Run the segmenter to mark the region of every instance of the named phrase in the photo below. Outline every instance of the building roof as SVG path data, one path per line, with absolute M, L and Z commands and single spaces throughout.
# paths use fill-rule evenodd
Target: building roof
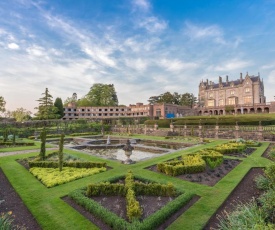
M 206 82 L 201 82 L 200 85 L 209 86 L 207 87 L 212 87 L 213 89 L 218 88 L 220 88 L 220 85 L 222 85 L 222 87 L 227 87 L 231 86 L 232 82 L 233 83 L 235 87 L 236 86 L 241 85 L 244 81 L 244 79 L 240 78 L 240 79 L 229 81 L 224 81 L 226 82 L 221 81 L 220 83 L 215 83 L 210 81 L 210 83 L 208 83 L 208 79 Z M 261 81 L 260 78 L 260 76 L 250 76 L 246 75 L 246 77 L 249 77 L 253 83 L 254 82 Z M 227 78 L 228 80 L 228 75 Z

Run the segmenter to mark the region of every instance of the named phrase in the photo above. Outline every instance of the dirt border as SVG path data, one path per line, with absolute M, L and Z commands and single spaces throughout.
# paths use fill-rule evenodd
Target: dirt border
M 203 229 L 204 230 L 212 230 L 216 228 L 219 222 L 217 217 L 223 215 L 223 212 L 232 212 L 235 208 L 236 204 L 240 203 L 246 203 L 250 201 L 254 198 L 258 198 L 262 193 L 262 191 L 257 188 L 255 183 L 254 180 L 258 175 L 263 175 L 263 168 L 258 168 L 254 167 L 256 168 L 251 168 L 248 172 L 239 183 L 220 207 L 216 212 L 209 220 Z
M 85 217 L 96 225 L 101 229 L 108 230 L 112 230 L 112 228 L 104 223 L 104 222 L 93 214 L 89 212 L 83 207 L 82 206 L 77 204 L 74 200 L 67 196 L 62 198 L 64 202 L 65 202 L 75 209 L 76 210 Z M 167 228 L 169 226 L 180 216 L 193 205 L 198 201 L 200 197 L 196 195 L 194 195 L 185 205 L 176 212 L 173 214 L 160 225 L 155 229 L 158 230 L 163 230 Z
M 24 229 L 24 228 L 28 230 L 38 230 L 42 229 L 39 225 L 36 220 L 28 209 L 25 205 L 20 197 L 16 192 L 2 170 L 2 168 L 0 168 L 0 200 L 4 202 L 0 202 L 0 213 L 3 213 L 12 212 L 11 217 L 13 220 L 13 224 L 19 226 Z

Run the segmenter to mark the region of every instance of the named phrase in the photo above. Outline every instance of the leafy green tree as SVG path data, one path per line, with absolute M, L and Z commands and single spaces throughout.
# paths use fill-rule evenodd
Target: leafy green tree
M 6 102 L 4 99 L 4 97 L 0 96 L 0 112 L 5 112 L 5 108 Z
M 49 92 L 48 88 L 46 88 L 44 93 L 41 94 L 44 96 L 37 100 L 39 102 L 39 106 L 34 109 L 38 109 L 38 112 L 35 114 L 37 119 L 42 120 L 53 119 L 57 119 L 58 117 L 58 115 L 56 114 L 58 110 L 53 104 L 53 98 L 51 94 Z
M 82 98 L 77 101 L 77 106 L 81 107 L 85 107 L 92 106 L 91 100 L 90 102 L 89 100 L 86 96 Z
M 197 98 L 191 93 L 184 93 L 186 94 L 182 94 L 180 99 L 180 103 L 179 103 L 180 105 L 189 106 L 187 107 L 193 108 L 194 104 L 197 102 Z
M 78 99 L 77 101 L 77 94 L 75 93 L 73 93 L 72 97 L 67 97 L 67 98 L 64 102 L 64 106 L 68 106 L 69 103 L 77 103 Z
M 148 101 L 150 104 L 154 104 L 158 102 L 160 97 L 161 96 L 151 96 L 148 100 Z
M 58 118 L 62 118 L 64 115 L 63 103 L 61 98 L 57 97 L 55 100 L 54 105 L 57 109 L 57 110 L 56 114 L 60 117 Z
M 14 111 L 11 111 L 10 114 L 10 116 L 16 120 L 17 122 L 21 122 L 23 121 L 30 120 L 31 118 L 31 114 L 33 114 L 29 111 L 21 107 L 22 108 L 18 108 Z
M 174 98 L 173 94 L 169 92 L 164 92 L 166 93 L 161 94 L 159 98 L 158 103 L 160 102 L 165 103 L 173 104 L 174 102 Z
M 113 84 L 107 84 L 95 83 L 90 89 L 90 90 L 86 96 L 87 100 L 88 100 L 91 102 L 91 106 L 117 106 L 118 104 L 118 100 L 116 92 Z

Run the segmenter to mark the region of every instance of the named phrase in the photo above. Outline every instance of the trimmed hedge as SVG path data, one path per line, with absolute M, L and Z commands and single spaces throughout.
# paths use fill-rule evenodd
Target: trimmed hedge
M 225 155 L 226 154 L 236 153 L 240 153 L 246 150 L 247 147 L 246 144 L 240 143 L 224 143 L 226 144 L 219 145 L 213 148 L 213 150 L 220 152 L 220 153 Z
M 245 115 L 237 115 L 239 116 L 227 115 L 221 117 L 223 118 L 216 116 L 191 116 L 180 118 L 167 119 L 153 120 L 148 120 L 144 123 L 147 125 L 151 125 L 158 124 L 159 126 L 160 127 L 165 128 L 169 128 L 172 119 L 174 125 L 193 125 L 198 126 L 200 123 L 204 125 L 214 125 L 218 122 L 219 125 L 230 125 L 235 126 L 235 125 L 237 121 L 239 125 L 247 125 L 258 126 L 260 121 L 263 126 L 274 125 L 275 125 L 275 118 L 274 114 L 249 114 Z
M 97 167 L 98 168 L 105 167 L 107 166 L 106 162 L 91 162 L 79 161 L 75 161 L 73 162 L 63 162 L 63 167 L 67 167 L 82 168 L 93 168 Z M 28 162 L 30 168 L 34 167 L 51 168 L 58 168 L 59 166 L 58 162 L 52 161 L 30 161 Z
M 86 196 L 87 188 L 82 188 L 84 189 L 79 189 L 72 192 L 68 194 L 74 201 L 83 207 L 88 211 L 92 213 L 98 218 L 99 218 L 103 221 L 113 229 L 118 230 L 125 229 L 140 230 L 155 229 L 167 219 L 171 216 L 183 206 L 192 198 L 194 194 L 186 193 L 183 194 L 179 191 L 175 191 L 176 194 L 180 196 L 170 202 L 159 210 L 142 221 L 135 220 L 131 223 L 128 222 L 102 206 L 97 202 L 90 198 Z M 143 179 L 139 177 L 133 177 L 145 182 L 149 182 L 153 184 L 159 184 L 148 180 Z M 123 178 L 121 177 L 117 177 L 110 180 L 113 182 Z M 166 187 L 170 187 L 169 183 Z M 134 188 L 136 185 L 134 181 Z M 138 192 L 135 193 L 138 194 Z
M 206 168 L 206 164 L 204 160 L 198 155 L 191 155 L 189 156 L 183 156 L 185 157 L 181 160 L 166 162 L 161 163 L 157 164 L 157 169 L 158 171 L 166 174 L 172 176 L 176 176 L 184 174 L 193 173 L 203 172 Z
M 103 182 L 101 183 L 93 184 L 89 184 L 87 187 L 86 194 L 88 197 L 105 195 L 109 196 L 114 195 L 118 195 L 125 196 L 126 194 L 126 190 L 124 184 L 114 183 L 111 184 L 110 182 Z

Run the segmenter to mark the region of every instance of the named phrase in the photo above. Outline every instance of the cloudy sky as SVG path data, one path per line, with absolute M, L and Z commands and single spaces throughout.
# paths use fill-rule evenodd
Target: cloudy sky
M 206 0 L 66 0 L 0 0 L 0 96 L 4 97 L 7 103 L 5 109 L 12 110 L 21 107 L 35 112 L 34 108 L 38 105 L 37 101 L 47 86 L 54 99 L 60 96 L 63 101 L 75 92 L 79 98 L 85 95 L 94 83 L 114 84 L 120 104 L 133 104 L 137 102 L 147 103 L 148 98 L 168 91 L 182 93 L 188 92 L 197 95 L 199 82 L 206 79 L 217 82 L 219 76 L 225 78 L 227 74 L 230 80 L 239 78 L 240 73 L 254 75 L 259 73 L 265 84 L 265 93 L 268 101 L 274 100 L 275 75 L 275 0 Z

